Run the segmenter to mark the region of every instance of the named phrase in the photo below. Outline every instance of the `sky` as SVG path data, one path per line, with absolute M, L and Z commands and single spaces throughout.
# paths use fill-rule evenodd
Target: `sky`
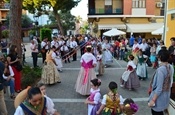
M 79 16 L 82 17 L 84 21 L 85 20 L 87 19 L 88 7 L 87 3 L 88 5 L 88 0 L 81 0 L 81 2 L 79 2 L 79 3 L 76 7 L 71 10 L 71 14 L 75 16 L 81 15 Z

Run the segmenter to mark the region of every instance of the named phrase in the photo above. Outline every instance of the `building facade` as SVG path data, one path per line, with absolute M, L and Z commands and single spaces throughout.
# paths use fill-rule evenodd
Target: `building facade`
M 110 29 L 112 28 L 116 28 L 122 30 L 126 32 L 128 37 L 132 34 L 136 35 L 134 36 L 142 35 L 142 37 L 148 38 L 155 37 L 150 33 L 153 31 L 163 26 L 164 10 L 164 5 L 161 0 L 88 0 L 88 9 L 89 7 L 88 14 L 88 22 L 92 24 L 96 23 L 98 24 L 98 28 L 99 30 L 98 35 L 102 35 L 105 31 Z M 162 37 L 160 36 L 154 36 L 157 37 Z
M 175 37 L 175 0 L 165 0 L 166 2 L 167 3 L 165 9 L 166 7 L 165 20 L 165 24 L 164 28 L 165 26 L 164 33 L 164 38 L 163 36 L 164 40 L 166 46 L 170 46 L 170 39 L 171 37 Z
M 0 39 L 2 39 L 2 32 L 1 28 L 3 24 L 6 20 L 7 13 L 9 12 L 9 4 L 4 2 L 3 0 L 0 0 Z

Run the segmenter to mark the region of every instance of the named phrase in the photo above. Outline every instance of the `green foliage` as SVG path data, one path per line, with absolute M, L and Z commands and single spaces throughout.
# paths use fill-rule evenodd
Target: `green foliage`
M 51 29 L 47 28 L 44 28 L 40 29 L 40 36 L 42 41 L 44 38 L 48 38 L 49 42 L 50 41 L 52 40 L 51 35 L 52 31 L 51 33 Z
M 36 33 L 35 30 L 34 31 L 33 29 L 29 31 L 29 35 L 34 35 L 34 37 Z
M 23 14 L 22 15 L 21 19 L 22 23 L 22 26 L 21 24 L 22 28 L 27 28 L 31 27 L 32 23 L 32 21 L 27 15 Z M 9 17 L 9 13 L 6 18 L 7 20 L 6 19 L 5 24 L 8 28 L 9 26 L 9 22 L 10 18 Z
M 33 86 L 37 84 L 41 78 L 42 70 L 41 68 L 32 68 L 29 66 L 24 66 L 22 72 L 22 79 L 21 80 L 22 88 L 26 88 L 28 86 Z
M 62 27 L 63 27 L 65 32 L 64 32 L 66 35 L 67 30 L 70 30 L 75 28 L 75 16 L 71 15 L 70 11 L 67 12 L 63 13 L 59 12 L 61 13 L 59 13 L 61 22 L 62 23 Z M 49 19 L 51 22 L 51 24 L 53 24 L 57 25 L 57 22 L 55 17 L 53 13 L 50 13 L 49 15 Z
M 131 50 L 129 51 L 125 54 L 124 61 L 128 62 L 129 60 L 128 61 L 128 56 L 132 54 L 132 51 Z
M 3 38 L 8 38 L 9 36 L 9 31 L 10 30 L 6 29 L 2 31 L 2 34 Z

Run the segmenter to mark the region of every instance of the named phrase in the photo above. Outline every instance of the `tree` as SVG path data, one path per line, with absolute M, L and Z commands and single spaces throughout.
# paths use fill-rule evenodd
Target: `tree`
M 64 34 L 66 34 L 67 30 L 74 29 L 75 27 L 75 16 L 71 15 L 70 11 L 63 13 L 61 12 L 59 13 L 61 22 L 62 24 L 63 29 L 64 27 Z M 49 20 L 51 21 L 51 25 L 52 24 L 58 23 L 54 20 L 56 20 L 53 14 L 53 13 L 49 15 Z
M 10 6 L 9 19 L 10 17 L 9 24 L 9 31 L 10 29 L 9 37 L 11 41 L 12 44 L 17 46 L 18 51 L 18 55 L 22 56 L 20 55 L 22 54 L 21 51 L 21 40 L 22 42 L 21 35 L 21 24 L 22 8 L 22 0 L 11 0 L 10 2 Z
M 48 14 L 48 12 L 52 6 L 53 12 L 53 13 L 57 21 L 58 26 L 60 31 L 62 32 L 60 33 L 64 35 L 64 31 L 62 27 L 61 18 L 60 14 L 59 13 L 60 10 L 63 14 L 64 13 L 71 10 L 74 7 L 82 0 L 23 0 L 23 8 L 27 10 L 31 13 L 35 14 L 39 16 L 43 13 Z
M 31 27 L 32 23 L 32 21 L 27 15 L 23 14 L 22 13 L 21 22 L 21 27 L 23 28 L 27 28 Z M 9 21 L 10 19 L 8 14 L 6 18 L 7 19 L 5 23 L 6 26 L 9 27 Z

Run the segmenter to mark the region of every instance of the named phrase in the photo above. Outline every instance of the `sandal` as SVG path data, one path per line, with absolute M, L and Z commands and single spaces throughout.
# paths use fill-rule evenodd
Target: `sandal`
M 17 97 L 15 95 L 11 95 L 10 97 L 11 99 L 15 99 Z

